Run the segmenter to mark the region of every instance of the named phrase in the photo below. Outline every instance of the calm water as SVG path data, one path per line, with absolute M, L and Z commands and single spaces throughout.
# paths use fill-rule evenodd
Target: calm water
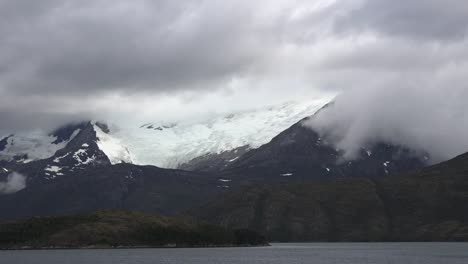
M 468 243 L 317 243 L 289 244 L 274 244 L 270 247 L 256 248 L 227 248 L 193 249 L 131 249 L 109 250 L 43 250 L 21 251 L 0 251 L 0 263 L 11 264 L 43 264 L 47 263 L 68 264 L 123 264 L 169 263 L 186 264 L 192 263 L 199 264 L 215 264 L 224 263 L 228 264 L 249 263 L 281 264 L 285 263 L 292 264 L 382 264 L 464 264 L 468 264 Z

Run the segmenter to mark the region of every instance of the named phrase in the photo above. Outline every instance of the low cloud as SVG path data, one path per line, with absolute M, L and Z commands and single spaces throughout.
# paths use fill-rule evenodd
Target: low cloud
M 395 36 L 404 38 L 421 40 L 450 41 L 463 38 L 468 34 L 468 2 L 464 0 L 417 0 L 405 1 L 379 0 L 363 0 L 361 5 L 357 4 L 353 11 L 348 13 L 336 21 L 336 29 L 340 32 L 345 32 L 353 34 L 364 31 Z
M 26 176 L 16 172 L 12 172 L 12 173 L 8 175 L 6 181 L 0 182 L 0 194 L 9 194 L 17 192 L 25 188 L 26 186 Z
M 330 107 L 325 109 L 306 124 L 327 137 L 339 148 L 345 150 L 345 157 L 349 159 L 355 158 L 360 148 L 376 142 L 385 142 L 409 147 L 417 151 L 426 151 L 430 153 L 433 162 L 443 161 L 468 151 L 468 141 L 467 137 L 468 125 L 468 106 L 465 101 L 468 96 L 468 86 L 449 86 L 447 82 L 434 75 L 434 79 L 424 82 L 420 82 L 416 85 L 408 84 L 404 86 L 399 81 L 398 86 L 355 89 L 345 92 L 336 98 L 335 103 Z M 439 86 L 443 84 L 448 86 Z
M 354 159 L 359 148 L 377 141 L 381 141 L 407 146 L 415 150 L 426 151 L 431 154 L 433 162 L 445 160 L 468 151 L 468 105 L 465 100 L 468 96 L 468 37 L 468 2 L 459 0 L 442 1 L 432 0 L 418 0 L 401 3 L 397 1 L 381 0 L 354 1 L 354 8 L 335 20 L 334 27 L 335 35 L 343 37 L 344 44 L 328 45 L 328 53 L 313 69 L 319 73 L 316 79 L 321 87 L 335 87 L 341 90 L 341 94 L 336 98 L 334 106 L 325 110 L 307 125 L 324 135 L 328 135 L 334 144 L 345 151 L 345 158 Z

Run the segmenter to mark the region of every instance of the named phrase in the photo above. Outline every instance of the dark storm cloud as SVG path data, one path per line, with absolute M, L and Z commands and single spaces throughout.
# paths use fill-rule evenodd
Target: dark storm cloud
M 54 130 L 54 129 L 69 123 L 79 122 L 85 120 L 89 120 L 94 117 L 96 117 L 95 113 L 84 112 L 80 113 L 69 113 L 47 112 L 34 112 L 14 110 L 15 111 L 4 111 L 0 111 L 0 140 L 5 136 L 19 132 L 26 131 L 37 128 L 45 129 L 47 133 Z
M 144 0 L 128 1 L 119 0 L 73 1 L 46 0 L 42 1 L 11 0 L 0 0 L 0 102 L 1 128 L 16 129 L 41 123 L 43 127 L 54 125 L 57 116 L 74 118 L 76 112 L 96 112 L 118 110 L 124 105 L 133 109 L 145 98 L 161 94 L 177 96 L 181 93 L 201 94 L 226 89 L 233 80 L 240 78 L 255 79 L 268 65 L 269 57 L 278 46 L 276 42 L 281 42 L 284 30 L 276 31 L 276 25 L 285 19 L 282 14 L 276 15 L 276 7 L 269 13 L 260 3 L 254 4 L 249 1 L 203 1 L 199 0 L 177 1 L 148 1 Z M 112 101 L 116 95 L 121 102 Z M 132 99 L 122 98 L 131 95 Z
M 353 34 L 357 31 L 368 31 L 413 39 L 425 40 L 446 41 L 463 38 L 468 34 L 468 1 L 462 0 L 409 0 L 411 1 L 399 0 L 394 1 L 388 0 L 364 0 L 364 3 L 356 7 L 353 11 L 348 13 L 336 22 L 337 30 L 340 32 L 346 31 Z
M 2 1 L 0 8 L 2 17 L 0 27 L 1 40 L 0 73 L 2 84 L 11 93 L 37 93 L 70 94 L 75 95 L 104 92 L 111 90 L 136 91 L 156 91 L 169 92 L 180 89 L 187 89 L 187 84 L 191 84 L 189 89 L 206 88 L 210 84 L 244 72 L 255 62 L 259 61 L 268 48 L 249 34 L 255 33 L 255 29 L 246 30 L 245 25 L 250 25 L 253 10 L 243 7 L 241 3 L 207 4 L 203 1 L 60 1 L 18 1 Z

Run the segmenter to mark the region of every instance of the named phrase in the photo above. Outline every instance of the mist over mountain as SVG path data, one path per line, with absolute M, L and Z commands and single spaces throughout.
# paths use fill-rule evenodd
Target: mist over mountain
M 0 181 L 0 194 L 7 194 L 14 193 L 23 189 L 26 187 L 26 177 L 16 172 L 12 172 L 12 173 L 8 175 L 8 176 L 4 182 Z
M 464 85 L 442 88 L 436 78 L 435 82 L 426 86 L 415 86 L 411 85 L 401 86 L 365 88 L 348 90 L 336 97 L 332 105 L 323 109 L 320 114 L 308 120 L 305 124 L 330 140 L 338 148 L 345 150 L 344 157 L 352 159 L 357 155 L 361 147 L 375 142 L 382 141 L 397 145 L 407 146 L 415 150 L 430 152 L 432 162 L 439 162 L 463 153 L 468 149 L 468 140 L 467 136 L 468 126 L 468 105 L 465 100 L 468 96 L 468 88 Z

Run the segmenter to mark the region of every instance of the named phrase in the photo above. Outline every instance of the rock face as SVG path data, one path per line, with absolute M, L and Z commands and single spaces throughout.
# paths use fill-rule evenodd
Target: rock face
M 75 215 L 55 217 L 35 218 L 13 222 L 0 222 L 0 248 L 5 249 L 38 248 L 99 248 L 122 247 L 184 247 L 217 246 L 251 246 L 268 244 L 265 238 L 254 232 L 247 230 L 230 230 L 219 227 L 178 218 L 171 218 L 140 213 L 134 213 L 119 211 L 101 211 L 86 215 Z
M 117 164 L 82 170 L 76 170 L 66 175 L 62 175 L 51 180 L 44 180 L 31 185 L 19 192 L 7 195 L 0 196 L 0 219 L 11 219 L 35 216 L 42 216 L 89 212 L 99 209 L 123 209 L 150 212 L 155 212 L 168 215 L 176 214 L 208 201 L 225 189 L 218 187 L 218 180 L 197 173 L 174 170 L 161 169 L 153 166 L 140 166 L 129 164 Z
M 316 182 L 270 186 L 252 186 L 229 193 L 198 210 L 192 211 L 195 216 L 229 227 L 248 227 L 263 233 L 275 241 L 468 241 L 468 153 L 454 159 L 413 173 L 373 180 L 360 178 L 340 179 L 324 182 Z
M 0 140 L 0 151 L 3 151 L 6 147 L 8 143 L 8 138 L 12 136 L 11 135 L 6 137 L 5 137 Z
M 225 170 L 230 164 L 234 162 L 245 154 L 250 150 L 250 146 L 242 146 L 228 151 L 224 151 L 220 153 L 212 153 L 197 157 L 185 163 L 180 165 L 179 168 L 184 170 L 206 172 L 219 172 Z
M 75 127 L 58 129 L 52 136 L 68 143 L 48 158 L 31 161 L 26 163 L 13 161 L 0 164 L 0 182 L 7 180 L 9 174 L 14 171 L 27 177 L 26 186 L 23 190 L 5 195 L 0 194 L 0 219 L 13 219 L 34 216 L 42 216 L 89 212 L 99 209 L 125 209 L 166 214 L 175 214 L 206 202 L 223 190 L 215 177 L 193 172 L 163 169 L 152 166 L 141 166 L 123 163 L 113 165 L 107 156 L 99 147 L 95 125 L 90 122 L 86 122 Z M 71 138 L 70 131 L 78 131 Z
M 259 183 L 270 183 L 329 179 L 343 177 L 349 178 L 354 177 L 378 178 L 388 175 L 419 169 L 425 166 L 427 157 L 402 146 L 397 146 L 380 142 L 374 143 L 362 148 L 358 158 L 351 160 L 343 160 L 343 152 L 335 148 L 326 138 L 322 138 L 317 132 L 303 125 L 307 118 L 286 129 L 268 143 L 256 149 L 252 149 L 228 165 L 221 171 L 221 175 L 228 175 L 234 179 Z
M 326 135 L 321 135 L 307 125 L 308 121 L 321 114 L 320 110 L 313 115 L 304 118 L 274 137 L 271 141 L 256 148 L 242 147 L 230 151 L 200 156 L 180 166 L 184 169 L 213 172 L 218 173 L 224 177 L 233 177 L 239 181 L 248 181 L 260 183 L 272 183 L 290 181 L 302 181 L 343 177 L 363 177 L 374 178 L 419 169 L 427 165 L 429 160 L 429 154 L 421 151 L 417 152 L 404 146 L 394 145 L 383 141 L 371 142 L 361 147 L 357 157 L 350 160 L 344 158 L 345 151 L 336 148 Z M 332 103 L 321 108 L 333 107 Z
M 27 176 L 27 186 L 33 187 L 38 184 L 43 184 L 57 180 L 59 178 L 70 177 L 79 171 L 101 167 L 110 166 L 110 161 L 104 153 L 97 145 L 97 138 L 93 126 L 90 122 L 82 123 L 63 127 L 51 133 L 51 139 L 56 140 L 47 147 L 45 142 L 41 142 L 41 148 L 48 149 L 52 149 L 59 148 L 44 158 L 40 159 L 30 160 L 26 162 L 14 160 L 6 161 L 4 159 L 5 167 L 10 171 L 14 171 Z M 60 148 L 55 146 L 60 144 Z M 28 154 L 25 154 L 29 159 Z

